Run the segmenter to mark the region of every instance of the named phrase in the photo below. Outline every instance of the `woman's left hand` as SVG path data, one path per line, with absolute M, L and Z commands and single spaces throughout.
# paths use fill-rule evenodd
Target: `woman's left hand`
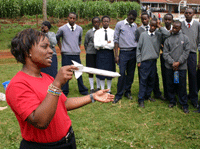
M 106 102 L 112 102 L 115 96 L 106 92 L 110 91 L 108 90 L 110 89 L 103 89 L 105 90 L 100 90 L 95 93 L 93 93 L 93 97 L 96 101 L 108 103 Z

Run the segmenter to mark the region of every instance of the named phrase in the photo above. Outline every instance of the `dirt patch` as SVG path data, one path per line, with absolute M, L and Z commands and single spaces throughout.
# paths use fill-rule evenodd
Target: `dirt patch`
M 9 49 L 1 51 L 0 52 L 0 59 L 3 59 L 14 58 L 14 57 L 11 53 Z M 57 55 L 60 55 L 61 54 L 60 50 L 58 46 L 54 47 L 56 48 Z M 84 46 L 81 46 L 81 54 L 85 54 Z
M 14 57 L 11 53 L 9 49 L 8 50 L 0 51 L 0 59 L 14 58 Z

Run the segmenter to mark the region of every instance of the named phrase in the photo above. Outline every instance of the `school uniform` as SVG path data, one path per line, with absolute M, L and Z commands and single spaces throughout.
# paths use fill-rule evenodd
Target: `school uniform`
M 163 57 L 163 47 L 161 47 L 162 54 L 161 52 L 160 56 L 161 70 L 163 84 L 164 96 L 167 100 L 168 99 L 167 94 L 167 83 L 166 85 L 167 81 L 166 78 L 166 74 L 165 59 Z M 169 32 L 172 30 L 173 26 L 171 24 L 171 27 L 169 31 L 165 26 L 164 29 Z M 164 47 L 164 43 L 165 39 L 163 37 L 162 41 L 163 39 L 162 44 Z
M 188 69 L 189 88 L 189 98 L 194 106 L 196 107 L 198 104 L 198 98 L 197 81 L 196 71 L 197 63 L 197 55 L 196 57 L 197 47 L 200 51 L 200 47 L 197 46 L 200 44 L 200 23 L 194 20 L 192 20 L 188 25 L 188 22 L 186 20 L 182 22 L 182 32 L 187 36 L 188 36 L 190 43 L 190 53 L 187 61 Z
M 118 79 L 117 88 L 117 92 L 115 96 L 115 99 L 121 99 L 123 95 L 127 96 L 131 94 L 131 87 L 134 79 L 134 75 L 136 63 L 136 52 L 137 42 L 135 36 L 135 32 L 137 28 L 137 26 L 135 23 L 129 24 L 126 19 L 117 23 L 115 28 L 114 39 L 114 43 L 118 43 L 119 45 L 120 50 L 119 57 L 119 72 L 121 76 Z
M 141 65 L 139 69 L 140 78 L 139 87 L 138 103 L 144 102 L 144 100 L 150 98 L 151 92 L 153 91 L 155 78 L 156 68 L 156 61 L 159 56 L 160 48 L 162 39 L 161 39 L 163 35 L 167 37 L 168 35 L 169 37 L 169 33 L 161 27 L 158 31 L 151 33 L 149 31 L 147 32 L 143 32 L 140 37 L 138 42 L 137 51 L 137 55 L 136 53 L 137 59 L 137 63 L 141 63 Z
M 94 46 L 97 50 L 96 62 L 96 66 L 99 70 L 100 69 L 111 71 L 116 71 L 115 67 L 114 52 L 113 53 L 114 44 L 113 40 L 114 36 L 114 30 L 108 27 L 107 29 L 102 28 L 96 31 L 94 35 Z M 112 77 L 103 76 L 97 75 L 97 79 L 98 78 L 101 80 L 106 80 L 104 79 L 111 80 L 112 80 Z M 111 41 L 111 43 L 108 43 L 108 41 Z M 106 35 L 107 33 L 107 37 Z
M 82 31 L 83 31 L 81 27 L 75 24 L 73 27 L 68 23 L 59 28 L 56 35 L 57 40 L 59 40 L 61 36 L 62 38 L 62 46 L 61 50 L 62 58 L 62 66 L 71 65 L 72 65 L 72 61 L 70 60 L 73 60 L 79 63 L 81 63 L 80 56 L 80 49 L 79 45 L 81 44 L 82 35 Z M 82 95 L 84 95 L 88 94 L 88 90 L 83 83 L 82 76 L 81 76 L 77 79 L 79 91 Z M 69 92 L 69 84 L 68 86 L 69 81 L 67 81 L 67 83 L 62 87 L 63 93 L 67 96 Z
M 85 36 L 84 46 L 86 51 L 86 65 L 87 67 L 91 67 L 96 68 L 96 55 L 97 51 L 94 46 L 94 34 L 96 30 L 94 27 L 88 31 L 87 32 Z
M 165 40 L 163 52 L 163 56 L 165 60 L 166 71 L 167 87 L 168 99 L 169 97 L 170 104 L 176 105 L 176 101 L 175 98 L 176 92 L 175 93 L 176 89 L 178 94 L 180 104 L 183 106 L 183 109 L 188 109 L 187 98 L 186 79 L 187 63 L 187 59 L 189 55 L 190 51 L 190 47 L 189 38 L 180 31 L 178 34 L 174 34 L 169 37 L 169 38 Z M 179 76 L 179 82 L 178 84 L 174 84 L 174 73 L 172 65 L 173 65 L 173 62 L 180 62 L 180 64 L 178 68 Z
M 85 40 L 84 45 L 86 52 L 86 66 L 88 67 L 97 68 L 96 65 L 96 56 L 97 50 L 94 46 L 94 34 L 96 30 L 94 27 L 88 31 L 87 32 L 85 36 Z M 90 89 L 90 93 L 93 93 L 94 91 L 94 81 L 93 77 L 89 77 Z M 101 89 L 100 88 L 100 80 L 96 77 L 97 90 Z
M 161 97 L 162 94 L 159 87 L 159 79 L 157 71 L 157 67 L 156 66 L 156 70 L 155 79 L 153 92 L 156 99 L 157 98 Z M 136 40 L 138 43 L 141 33 L 142 33 L 146 31 L 149 31 L 150 29 L 149 23 L 147 26 L 141 25 L 136 31 Z M 139 78 L 140 80 L 140 76 L 139 74 Z

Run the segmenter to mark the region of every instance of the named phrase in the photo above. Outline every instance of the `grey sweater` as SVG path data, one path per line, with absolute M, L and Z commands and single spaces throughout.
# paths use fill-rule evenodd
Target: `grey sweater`
M 59 38 L 62 37 L 62 47 L 61 51 L 63 54 L 70 55 L 80 55 L 80 49 L 79 45 L 81 44 L 82 33 L 83 31 L 81 27 L 77 25 L 75 30 L 73 31 L 71 31 L 67 25 L 66 23 L 65 25 L 61 26 L 57 32 L 56 37 L 57 39 L 61 39 Z
M 91 29 L 88 31 L 87 32 L 85 36 L 85 39 L 84 46 L 87 54 L 96 54 L 96 50 L 94 46 L 94 33 L 93 29 Z
M 140 37 L 141 33 L 145 32 L 145 29 L 143 27 L 139 27 L 139 29 L 138 27 L 135 34 L 136 38 L 137 43 L 138 42 Z
M 180 70 L 186 70 L 187 68 L 187 59 L 189 55 L 190 49 L 190 47 L 189 38 L 180 31 L 178 34 L 171 35 L 168 39 L 165 40 L 163 52 L 163 56 L 165 60 L 165 64 L 166 68 L 171 69 L 173 69 L 172 65 L 174 61 L 175 62 L 180 62 L 179 69 Z
M 56 55 L 56 51 L 55 46 L 57 43 L 56 36 L 54 32 L 50 32 L 50 31 L 46 33 L 47 36 L 49 40 L 51 49 L 53 50 L 53 54 Z
M 196 53 L 197 51 L 197 46 L 200 51 L 200 23 L 194 20 L 194 21 L 190 28 L 189 27 L 188 29 L 186 25 L 184 20 L 182 23 L 182 30 L 183 34 L 187 35 L 190 41 L 190 45 L 191 49 L 190 47 L 190 52 L 192 52 Z
M 114 35 L 114 43 L 118 43 L 119 44 L 119 48 L 122 49 L 130 49 L 130 50 L 135 47 L 137 47 L 137 43 L 135 37 L 135 32 L 137 28 L 137 26 L 134 22 L 134 26 L 130 27 L 129 25 L 124 23 L 124 20 L 121 21 L 116 24 Z
M 160 29 L 156 31 L 154 36 L 151 37 L 148 33 L 149 32 L 143 32 L 140 36 L 138 43 L 136 54 L 137 58 L 137 63 L 142 63 L 140 62 L 148 60 L 157 59 L 159 56 L 160 49 L 161 45 L 162 37 L 163 36 L 166 38 L 170 36 L 170 33 L 166 31 L 162 26 Z

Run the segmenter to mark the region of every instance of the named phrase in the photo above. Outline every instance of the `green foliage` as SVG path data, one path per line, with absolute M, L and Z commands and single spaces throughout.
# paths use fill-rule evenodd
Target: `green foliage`
M 117 2 L 111 3 L 108 1 L 89 1 L 83 2 L 79 0 L 75 1 L 69 0 L 47 0 L 47 14 L 48 16 L 52 16 L 60 18 L 67 17 L 69 13 L 70 12 L 74 12 L 79 15 L 77 16 L 80 18 L 91 18 L 95 16 L 106 15 L 108 15 L 113 18 L 123 17 L 125 15 L 131 10 L 134 9 L 139 13 L 140 7 L 138 3 L 134 2 Z M 19 16 L 28 15 L 34 15 L 38 14 L 42 15 L 42 6 L 43 2 L 40 0 L 0 0 L 0 17 L 3 18 L 7 18 L 7 17 L 11 18 Z
M 69 12 L 73 12 L 77 13 L 80 18 L 91 18 L 95 16 L 106 15 L 108 15 L 113 18 L 121 17 L 128 14 L 129 11 L 135 9 L 139 14 L 140 7 L 138 3 L 134 2 L 117 2 L 111 3 L 107 1 L 94 1 L 80 2 L 74 1 L 76 2 L 70 2 L 66 3 L 65 1 L 61 1 L 56 6 L 53 13 L 55 17 L 60 17 L 58 18 L 67 17 L 69 13 Z
M 19 1 L 13 0 L 0 0 L 0 17 L 3 18 L 12 18 L 16 17 L 20 15 L 20 8 L 18 2 Z
M 24 0 L 21 2 L 20 9 L 20 14 L 23 15 L 31 15 L 42 14 L 42 7 L 43 1 L 39 0 Z

